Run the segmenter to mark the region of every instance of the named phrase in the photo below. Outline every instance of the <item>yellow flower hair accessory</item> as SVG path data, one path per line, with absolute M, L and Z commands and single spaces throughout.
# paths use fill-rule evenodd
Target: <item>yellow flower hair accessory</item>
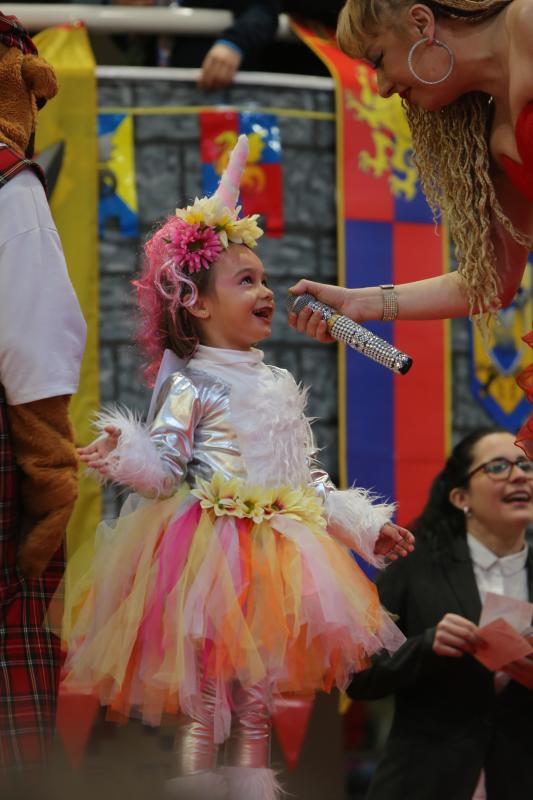
M 212 228 L 219 237 L 222 247 L 226 250 L 230 242 L 237 244 L 244 244 L 253 249 L 256 245 L 256 240 L 263 235 L 263 231 L 259 226 L 257 222 L 259 215 L 255 214 L 238 219 L 239 207 L 232 210 L 220 204 L 220 200 L 215 196 L 208 198 L 195 198 L 194 203 L 183 209 L 176 209 L 176 216 L 186 224 Z

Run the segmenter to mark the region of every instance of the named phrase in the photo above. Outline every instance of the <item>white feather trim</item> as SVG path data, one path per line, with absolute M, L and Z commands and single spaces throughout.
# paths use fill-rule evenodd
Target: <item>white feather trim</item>
M 385 558 L 374 555 L 374 547 L 380 530 L 384 524 L 390 521 L 395 509 L 395 504 L 381 503 L 375 502 L 377 498 L 370 491 L 358 487 L 347 490 L 328 492 L 326 499 L 326 509 L 329 533 L 348 547 L 355 550 L 370 563 L 380 568 L 385 565 Z
M 107 457 L 105 462 L 110 479 L 117 483 L 131 487 L 140 494 L 150 497 L 169 497 L 175 489 L 175 481 L 161 459 L 157 448 L 151 439 L 149 430 L 134 413 L 127 409 L 122 410 L 117 407 L 102 410 L 97 414 L 94 425 L 96 429 L 103 432 L 106 426 L 114 426 L 121 431 L 117 446 Z
M 220 770 L 229 783 L 229 800 L 280 800 L 285 793 L 277 780 L 273 770 L 264 768 L 238 767 L 225 766 Z
M 297 385 L 292 375 L 284 370 L 275 369 L 267 376 L 261 378 L 258 382 L 252 399 L 249 392 L 232 390 L 230 397 L 231 420 L 236 432 L 250 483 L 269 486 L 309 484 L 311 480 L 308 460 L 313 450 L 313 438 L 309 422 L 305 415 L 305 408 L 307 401 L 307 390 Z
M 164 795 L 167 800 L 174 798 L 177 800 L 226 800 L 227 796 L 227 785 L 225 777 L 219 772 L 207 771 L 171 779 L 166 781 Z

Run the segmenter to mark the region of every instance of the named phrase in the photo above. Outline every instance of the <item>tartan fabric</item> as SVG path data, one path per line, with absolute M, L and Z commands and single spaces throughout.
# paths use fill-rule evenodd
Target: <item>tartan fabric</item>
M 0 770 L 14 770 L 45 764 L 50 753 L 54 731 L 56 702 L 62 656 L 59 639 L 49 632 L 43 625 L 50 600 L 60 584 L 64 570 L 64 552 L 61 546 L 40 578 L 26 578 L 17 567 L 17 555 L 22 539 L 18 490 L 18 474 L 9 432 L 4 388 L 0 385 Z M 0 149 L 0 187 L 22 169 L 35 168 L 39 177 L 44 179 L 38 167 L 5 147 Z
M 0 42 L 10 48 L 15 46 L 25 54 L 37 55 L 38 51 L 27 31 L 23 27 L 18 19 L 14 16 L 9 16 L 5 15 L 0 12 Z
M 20 541 L 19 508 L 17 493 L 17 470 L 8 429 L 4 390 L 0 385 L 0 769 L 17 769 L 45 763 L 50 753 L 54 730 L 56 699 L 61 661 L 60 640 L 43 627 L 47 607 L 63 576 L 64 564 L 63 547 L 58 550 L 41 578 L 26 578 L 19 570 L 16 561 Z
M 0 146 L 0 188 L 24 169 L 32 169 L 41 181 L 46 193 L 46 181 L 44 173 L 41 167 L 36 163 L 27 158 L 23 158 L 13 150 L 7 146 Z

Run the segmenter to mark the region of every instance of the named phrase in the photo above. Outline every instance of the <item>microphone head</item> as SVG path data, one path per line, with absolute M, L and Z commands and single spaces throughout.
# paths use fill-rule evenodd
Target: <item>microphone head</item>
M 286 308 L 288 312 L 292 312 L 298 315 L 301 311 L 313 301 L 317 301 L 315 297 L 309 293 L 305 293 L 301 295 L 295 295 L 289 294 L 286 301 Z
M 410 369 L 413 363 L 413 359 L 403 353 L 403 358 L 398 360 L 397 369 L 398 373 L 402 375 L 406 374 Z

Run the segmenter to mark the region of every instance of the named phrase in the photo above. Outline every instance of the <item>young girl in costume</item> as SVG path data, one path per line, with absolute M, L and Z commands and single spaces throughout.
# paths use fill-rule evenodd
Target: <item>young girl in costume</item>
M 245 136 L 240 138 L 216 194 L 177 211 L 147 242 L 144 273 L 136 285 L 144 323 L 141 338 L 150 356 L 152 374 L 160 366 L 147 426 L 118 411 L 100 415 L 99 426 L 105 434 L 80 452 L 84 461 L 106 478 L 134 489 L 117 522 L 100 526 L 91 570 L 68 594 L 66 612 L 67 653 L 63 688 L 77 693 L 93 693 L 116 714 L 138 713 L 149 724 L 158 725 L 164 713 L 178 714 L 174 764 L 176 775 L 167 785 L 169 794 L 237 800 L 275 800 L 279 789 L 269 765 L 270 716 L 272 697 L 282 692 L 303 692 L 346 686 L 352 672 L 365 666 L 368 656 L 384 647 L 394 651 L 404 639 L 379 603 L 375 589 L 349 554 L 352 547 L 374 565 L 412 550 L 412 535 L 390 522 L 391 505 L 373 505 L 365 490 L 336 491 L 325 473 L 313 466 L 313 440 L 304 411 L 306 397 L 287 371 L 265 365 L 254 344 L 270 334 L 274 302 L 260 259 L 251 251 L 261 233 L 254 216 L 238 219 L 235 205 L 248 148 Z M 225 766 L 217 770 L 217 749 L 225 741 Z

